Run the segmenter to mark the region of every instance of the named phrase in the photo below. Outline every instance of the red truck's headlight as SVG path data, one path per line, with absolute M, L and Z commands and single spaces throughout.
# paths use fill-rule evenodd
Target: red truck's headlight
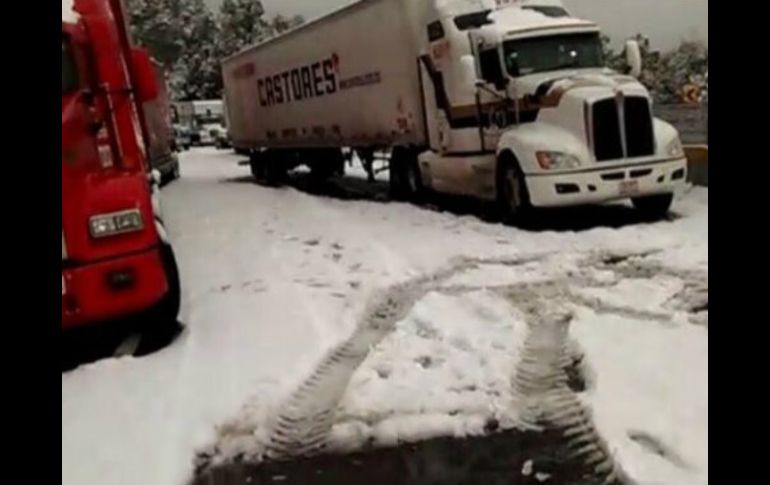
M 91 236 L 95 238 L 100 238 L 120 234 L 143 230 L 143 222 L 141 214 L 137 208 L 129 210 L 112 213 L 93 216 L 89 220 L 89 227 Z

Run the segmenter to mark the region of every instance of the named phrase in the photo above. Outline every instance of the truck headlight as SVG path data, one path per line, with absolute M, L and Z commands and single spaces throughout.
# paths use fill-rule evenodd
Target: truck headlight
M 143 229 L 143 222 L 141 214 L 137 208 L 129 210 L 112 213 L 93 216 L 89 219 L 90 235 L 95 238 L 101 238 L 119 234 L 139 231 Z
M 684 152 L 682 144 L 679 137 L 675 137 L 667 146 L 666 151 L 667 155 L 671 157 L 679 157 L 684 156 Z
M 561 169 L 576 168 L 581 165 L 580 161 L 576 156 L 561 152 L 549 151 L 536 151 L 536 156 L 539 166 L 545 170 L 556 169 Z

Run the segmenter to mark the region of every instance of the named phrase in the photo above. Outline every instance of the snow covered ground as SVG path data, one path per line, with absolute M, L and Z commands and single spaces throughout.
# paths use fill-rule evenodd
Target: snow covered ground
M 237 167 L 238 156 L 203 148 L 182 155 L 182 179 L 163 190 L 163 206 L 179 260 L 184 289 L 182 318 L 189 328 L 170 348 L 149 357 L 104 360 L 62 375 L 62 485 L 182 485 L 192 475 L 195 452 L 215 444 L 235 450 L 259 452 L 261 429 L 324 355 L 353 331 L 368 299 L 390 285 L 445 267 L 457 258 L 474 258 L 478 261 L 424 294 L 369 353 L 352 378 L 335 413 L 330 445 L 340 449 L 441 435 L 478 434 L 491 417 L 516 425 L 518 417 L 509 384 L 532 317 L 559 307 L 573 313 L 570 335 L 585 353 L 592 384 L 580 397 L 595 413 L 595 423 L 623 468 L 642 484 L 708 484 L 708 190 L 692 189 L 674 205 L 675 220 L 573 231 L 528 231 L 485 222 L 473 215 L 460 216 L 398 203 L 350 201 L 304 193 L 292 188 L 271 189 L 252 184 L 247 167 Z

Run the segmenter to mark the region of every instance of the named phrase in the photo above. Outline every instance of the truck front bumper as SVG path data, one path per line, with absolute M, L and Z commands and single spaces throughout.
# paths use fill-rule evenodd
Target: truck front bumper
M 673 193 L 685 183 L 687 174 L 687 162 L 685 158 L 668 160 L 631 165 L 593 168 L 589 170 L 555 174 L 531 174 L 524 176 L 532 205 L 538 207 L 550 207 L 598 203 L 619 199 L 669 193 Z
M 62 269 L 62 329 L 77 327 L 131 316 L 151 308 L 163 298 L 169 289 L 163 263 L 159 250 L 153 249 L 144 252 L 100 262 Z

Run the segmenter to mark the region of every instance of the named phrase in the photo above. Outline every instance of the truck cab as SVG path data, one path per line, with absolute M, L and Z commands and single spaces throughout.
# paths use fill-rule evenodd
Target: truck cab
M 123 5 L 117 0 L 75 0 L 73 10 L 62 21 L 62 328 L 67 331 L 114 321 L 149 312 L 154 318 L 146 319 L 159 331 L 175 326 L 179 306 L 179 283 L 174 256 L 163 225 L 158 198 L 158 178 L 151 172 L 146 149 L 148 135 L 140 104 L 152 101 L 158 95 L 153 66 L 146 52 L 131 46 L 125 27 Z
M 643 211 L 660 215 L 669 210 L 676 188 L 686 180 L 686 159 L 675 128 L 653 116 L 651 94 L 634 76 L 604 68 L 600 28 L 592 22 L 572 17 L 559 6 L 559 2 L 538 1 L 488 3 L 488 7 L 479 10 L 476 2 L 436 2 L 435 10 L 428 13 L 426 54 L 423 58 L 422 76 L 429 81 L 424 93 L 430 149 L 419 156 L 420 181 L 434 190 L 471 195 L 497 200 L 506 214 L 513 215 L 531 207 L 562 206 L 629 198 Z M 638 48 L 632 41 L 627 47 L 630 74 L 638 74 L 641 65 Z

